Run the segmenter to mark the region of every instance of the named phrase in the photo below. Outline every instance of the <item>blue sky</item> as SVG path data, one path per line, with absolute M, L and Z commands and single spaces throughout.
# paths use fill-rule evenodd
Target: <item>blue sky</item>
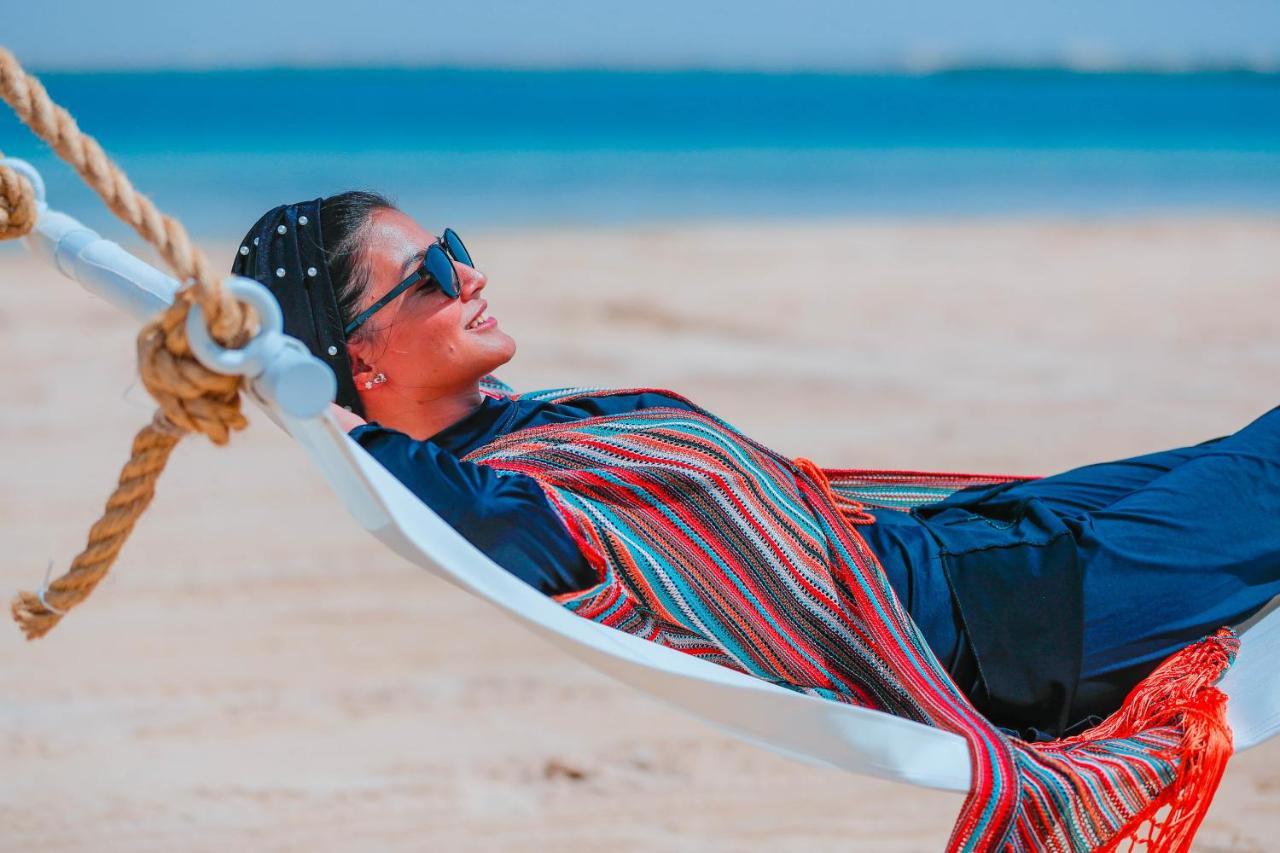
M 1168 67 L 1220 63 L 1280 69 L 1280 0 L 964 0 L 865 3 L 846 0 L 629 0 L 557 0 L 553 2 L 499 2 L 492 0 L 437 2 L 242 0 L 196 3 L 131 0 L 52 0 L 24 5 L 20 14 L 8 14 L 0 40 L 32 69 L 228 67 L 291 65 L 396 65 L 814 69 L 923 68 L 964 63 L 1063 64 L 1093 68 L 1135 64 Z

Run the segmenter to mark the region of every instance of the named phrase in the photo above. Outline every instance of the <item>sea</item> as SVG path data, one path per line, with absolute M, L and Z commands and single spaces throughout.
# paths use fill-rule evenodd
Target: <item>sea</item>
M 1099 73 L 1046 69 L 968 68 L 923 74 L 676 71 L 397 69 L 345 68 L 43 74 L 44 85 L 126 170 L 134 184 L 199 236 L 237 239 L 262 212 L 275 205 L 358 188 L 380 190 L 429 227 L 561 227 L 674 224 L 713 220 L 795 220 L 855 217 L 1125 216 L 1155 213 L 1280 213 L 1280 72 Z M 124 233 L 77 178 L 5 110 L 0 117 L 0 151 L 34 162 L 46 179 L 50 202 L 115 238 Z

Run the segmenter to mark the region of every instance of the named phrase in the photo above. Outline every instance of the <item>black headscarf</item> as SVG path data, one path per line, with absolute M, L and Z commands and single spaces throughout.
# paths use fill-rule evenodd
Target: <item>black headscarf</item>
M 318 358 L 332 368 L 337 380 L 336 402 L 363 416 L 363 411 L 353 378 L 336 297 L 326 264 L 320 212 L 323 199 L 278 206 L 264 214 L 246 234 L 237 252 L 231 272 L 256 280 L 268 288 L 278 301 L 282 310 L 284 332 L 298 339 Z

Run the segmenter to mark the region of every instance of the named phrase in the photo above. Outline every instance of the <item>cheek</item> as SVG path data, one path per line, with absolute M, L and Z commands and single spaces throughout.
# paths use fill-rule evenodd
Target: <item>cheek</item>
M 457 349 L 460 330 L 450 311 L 446 309 L 433 312 L 413 323 L 407 324 L 404 349 L 414 358 L 430 358 L 441 359 L 446 358 Z

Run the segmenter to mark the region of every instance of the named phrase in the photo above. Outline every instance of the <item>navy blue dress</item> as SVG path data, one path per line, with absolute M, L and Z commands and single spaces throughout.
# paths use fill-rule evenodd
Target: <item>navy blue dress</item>
M 877 523 L 858 528 L 936 656 L 975 704 L 993 722 L 1030 739 L 1070 734 L 1116 709 L 1129 689 L 1169 654 L 1223 625 L 1241 622 L 1280 592 L 1280 407 L 1234 435 L 1191 447 L 1080 468 L 1044 479 L 970 488 L 906 514 L 895 510 L 872 511 Z M 524 428 L 658 406 L 688 409 L 683 400 L 648 391 L 555 403 L 485 397 L 477 410 L 424 442 L 373 423 L 355 428 L 350 434 L 415 494 L 496 563 L 548 595 L 577 591 L 597 580 L 535 480 L 461 461 L 461 457 L 501 435 Z
M 1233 434 L 1186 447 L 1084 466 L 1041 479 L 965 489 L 940 502 L 913 510 L 942 546 L 944 564 L 956 590 L 966 642 L 952 668 L 959 685 L 989 718 L 1032 739 L 1079 732 L 1117 709 L 1130 689 L 1166 657 L 1224 625 L 1238 626 L 1280 594 L 1280 407 L 1276 407 Z M 1079 627 L 1078 653 L 1073 663 L 1066 652 L 1073 627 Z

